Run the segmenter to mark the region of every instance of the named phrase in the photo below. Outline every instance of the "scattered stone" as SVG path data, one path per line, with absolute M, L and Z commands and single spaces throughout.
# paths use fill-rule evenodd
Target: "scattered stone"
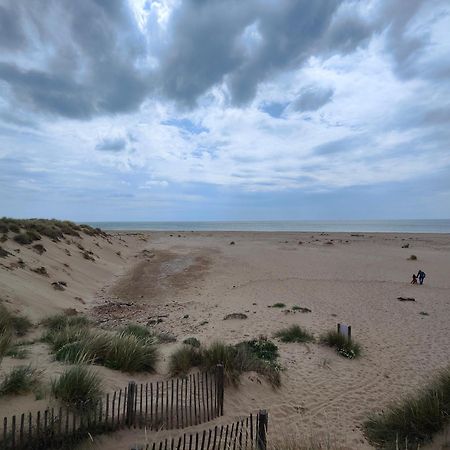
M 51 283 L 53 287 L 55 290 L 64 291 L 66 283 L 57 281 L 59 282 L 53 282 Z
M 405 243 L 407 244 L 403 244 L 402 247 L 403 248 L 409 248 L 409 243 Z
M 40 267 L 32 269 L 31 270 L 36 273 L 40 275 L 46 276 L 48 277 L 49 275 L 46 268 L 43 266 Z
M 303 241 L 298 241 L 298 245 L 302 245 L 303 243 Z
M 189 318 L 189 314 L 187 314 L 183 316 L 183 319 L 188 319 Z
M 236 319 L 243 320 L 248 318 L 249 317 L 245 314 L 241 313 L 233 313 L 226 315 L 223 320 L 229 320 Z
M 413 301 L 411 302 L 415 301 L 415 298 L 407 297 L 398 297 L 396 298 L 400 301 Z
M 235 242 L 233 241 L 231 241 L 229 245 L 235 245 Z
M 298 311 L 302 313 L 311 313 L 312 311 L 312 310 L 306 307 L 302 307 L 295 305 L 292 308 L 293 311 Z
M 425 312 L 426 311 L 421 311 L 419 314 L 423 316 L 429 316 L 429 313 Z
M 201 322 L 200 322 L 199 326 L 203 326 L 209 323 L 209 322 L 205 320 Z
M 326 245 L 334 245 L 333 242 L 329 241 L 325 242 Z

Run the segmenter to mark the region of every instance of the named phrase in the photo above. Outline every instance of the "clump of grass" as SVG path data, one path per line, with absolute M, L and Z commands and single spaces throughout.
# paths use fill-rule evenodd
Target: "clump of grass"
M 278 302 L 268 307 L 277 308 L 284 308 L 287 306 L 284 303 Z
M 136 324 L 129 324 L 123 329 L 123 333 L 133 335 L 141 339 L 152 338 L 154 337 L 154 333 L 148 328 L 144 326 Z
M 170 333 L 166 332 L 160 332 L 156 334 L 157 341 L 160 343 L 172 343 L 177 341 L 177 337 L 174 335 Z
M 437 375 L 431 382 L 416 393 L 390 405 L 382 414 L 373 415 L 364 423 L 363 430 L 370 444 L 378 448 L 397 448 L 398 442 L 408 442 L 407 448 L 415 448 L 424 443 L 431 440 L 434 434 L 442 430 L 450 421 L 450 366 Z
M 31 392 L 39 385 L 40 381 L 41 372 L 29 366 L 14 367 L 4 378 L 0 386 L 0 396 L 13 395 L 22 395 Z
M 259 359 L 266 361 L 275 361 L 279 357 L 278 348 L 276 344 L 269 340 L 265 337 L 261 337 L 258 339 L 254 339 L 249 341 L 245 341 L 238 344 L 238 346 L 244 346 L 255 356 Z
M 171 354 L 169 360 L 169 372 L 171 376 L 186 375 L 191 368 L 201 366 L 203 359 L 202 351 L 198 348 L 192 347 L 194 346 L 184 344 L 184 345 Z
M 184 375 L 193 367 L 200 367 L 203 369 L 210 369 L 214 367 L 218 364 L 222 364 L 224 367 L 225 382 L 237 385 L 242 373 L 250 371 L 255 371 L 263 376 L 274 386 L 278 386 L 281 384 L 280 373 L 281 367 L 274 363 L 260 359 L 250 350 L 250 347 L 242 343 L 235 346 L 219 342 L 215 342 L 205 348 L 196 348 L 188 345 L 184 345 L 173 353 L 170 358 L 169 367 L 171 375 Z
M 292 325 L 289 327 L 281 330 L 277 332 L 274 336 L 282 342 L 287 343 L 301 343 L 312 342 L 315 340 L 313 335 L 299 326 L 300 325 Z
M 41 236 L 36 232 L 32 230 L 17 234 L 13 238 L 15 242 L 19 243 L 21 245 L 26 245 L 30 244 L 35 241 L 41 239 Z
M 27 317 L 23 316 L 12 316 L 11 321 L 12 326 L 14 331 L 17 336 L 22 337 L 26 335 L 30 330 L 33 326 L 33 324 Z
M 17 359 L 25 359 L 29 356 L 29 352 L 27 349 L 22 346 L 16 344 L 10 348 L 6 354 L 6 356 Z
M 199 348 L 201 345 L 200 341 L 196 338 L 194 337 L 190 337 L 184 340 L 183 341 L 184 344 L 189 345 L 196 348 Z
M 13 330 L 12 325 L 12 321 L 11 316 L 8 311 L 4 306 L 0 304 L 0 362 L 8 351 L 12 338 Z
M 53 396 L 68 406 L 78 409 L 85 409 L 93 407 L 99 400 L 102 394 L 101 386 L 102 382 L 101 378 L 91 369 L 81 364 L 79 364 L 70 368 L 66 369 L 58 379 L 52 380 L 51 389 Z
M 49 343 L 56 359 L 60 361 L 76 363 L 83 357 L 93 363 L 103 365 L 112 369 L 130 372 L 153 372 L 159 357 L 156 345 L 156 338 L 143 327 L 128 327 L 120 333 L 111 333 L 104 331 L 92 331 L 89 327 L 89 322 L 85 318 L 77 316 L 57 316 L 47 320 L 49 329 L 42 339 Z
M 359 357 L 361 353 L 361 349 L 360 344 L 349 338 L 334 330 L 328 332 L 321 336 L 320 340 L 322 343 L 335 348 L 338 353 L 343 356 L 347 358 L 352 359 Z

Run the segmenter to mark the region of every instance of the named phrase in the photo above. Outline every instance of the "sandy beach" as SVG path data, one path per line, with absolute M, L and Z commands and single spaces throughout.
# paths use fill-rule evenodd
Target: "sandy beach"
M 93 261 L 85 259 L 72 243 L 42 240 L 47 250 L 42 256 L 29 249 L 8 241 L 2 246 L 13 255 L 0 260 L 0 296 L 9 309 L 26 315 L 35 322 L 49 315 L 70 309 L 87 314 L 104 328 L 115 328 L 132 321 L 177 336 L 177 343 L 160 345 L 162 356 L 157 375 L 132 375 L 98 367 L 107 391 L 122 387 L 130 378 L 145 382 L 167 377 L 167 358 L 183 339 L 193 336 L 206 343 L 216 340 L 234 343 L 263 335 L 271 338 L 275 332 L 288 325 L 299 324 L 317 336 L 341 323 L 351 324 L 353 337 L 362 345 L 363 353 L 359 359 L 349 360 L 337 355 L 335 351 L 319 344 L 278 344 L 283 371 L 281 388 L 275 389 L 254 373 L 245 374 L 238 389 L 228 387 L 225 393 L 225 416 L 214 422 L 226 423 L 262 408 L 268 409 L 271 436 L 291 436 L 330 442 L 335 448 L 370 449 L 360 430 L 361 423 L 372 412 L 381 410 L 392 400 L 413 392 L 450 361 L 450 236 L 423 234 L 190 232 L 111 233 L 109 238 L 84 237 L 82 245 L 94 253 Z M 24 362 L 7 357 L 3 361 L 0 374 L 16 365 L 29 362 L 44 370 L 45 379 L 52 379 L 65 366 L 51 359 L 45 344 L 38 342 L 30 347 L 30 356 Z M 49 403 L 48 397 L 37 401 L 31 395 L 0 399 L 0 416 L 42 408 Z M 102 448 L 125 448 L 143 438 L 143 431 L 123 432 L 100 440 Z M 421 268 L 427 275 L 423 286 L 410 284 L 411 276 Z M 62 292 L 52 288 L 51 281 L 66 280 L 68 288 Z M 244 313 L 247 320 L 222 320 L 229 313 Z M 49 278 L 29 270 L 36 266 L 46 266 Z M 448 437 L 442 436 L 430 448 L 442 448 Z M 309 308 L 311 313 L 292 312 L 293 305 Z M 412 297 L 416 301 L 402 302 L 397 297 Z M 27 267 L 14 267 L 20 257 Z M 277 302 L 285 303 L 286 308 L 271 308 Z M 35 329 L 32 337 L 38 338 L 41 330 Z M 410 255 L 416 255 L 418 260 L 409 260 Z

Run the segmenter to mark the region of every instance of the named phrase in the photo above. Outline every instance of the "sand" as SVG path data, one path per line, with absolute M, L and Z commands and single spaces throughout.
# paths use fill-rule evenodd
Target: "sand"
M 132 234 L 120 233 L 110 237 L 110 244 L 101 238 L 84 238 L 83 245 L 99 256 L 94 263 L 77 254 L 68 257 L 65 246 L 76 254 L 73 244 L 47 242 L 48 251 L 42 256 L 21 247 L 20 257 L 29 265 L 48 266 L 49 280 L 26 269 L 6 270 L 7 259 L 0 259 L 0 296 L 15 310 L 23 312 L 36 321 L 44 316 L 65 308 L 73 308 L 88 314 L 108 329 L 131 321 L 153 325 L 156 329 L 177 335 L 178 341 L 193 335 L 205 343 L 218 339 L 233 343 L 263 335 L 271 337 L 277 330 L 294 323 L 303 326 L 317 336 L 343 322 L 351 325 L 354 338 L 363 346 L 363 354 L 359 360 L 349 360 L 318 344 L 279 344 L 282 365 L 286 368 L 282 375 L 282 387 L 275 390 L 254 373 L 244 375 L 238 389 L 228 388 L 225 393 L 225 416 L 217 421 L 224 424 L 262 408 L 269 410 L 270 431 L 278 436 L 289 434 L 307 440 L 311 437 L 330 441 L 336 448 L 369 449 L 359 427 L 369 413 L 380 410 L 397 397 L 413 392 L 438 370 L 450 364 L 450 235 L 408 234 L 296 233 L 154 232 Z M 157 375 L 128 375 L 100 367 L 99 371 L 105 379 L 105 388 L 111 390 L 121 387 L 131 378 L 139 381 L 156 380 L 166 377 L 167 356 L 180 344 L 162 344 L 163 357 Z M 0 416 L 42 407 L 49 399 L 37 401 L 31 396 L 0 400 Z M 45 344 L 34 344 L 29 361 L 42 368 L 49 379 L 64 367 L 47 356 Z M 116 434 L 102 440 L 101 448 L 127 448 L 135 442 L 143 442 L 142 432 Z M 268 307 L 277 302 L 310 308 L 312 313 L 294 313 Z M 411 275 L 420 269 L 428 273 L 423 286 L 410 285 Z M 53 290 L 49 281 L 67 279 L 69 288 L 63 292 Z M 246 313 L 247 320 L 222 320 L 229 313 Z M 20 361 L 5 357 L 0 374 Z M 415 298 L 416 302 L 399 302 L 399 296 Z M 446 436 L 429 448 L 442 448 Z M 407 260 L 412 253 L 418 257 L 416 261 Z

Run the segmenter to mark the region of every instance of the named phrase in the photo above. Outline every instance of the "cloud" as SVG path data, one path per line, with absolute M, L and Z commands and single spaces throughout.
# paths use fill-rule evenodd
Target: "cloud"
M 124 138 L 118 137 L 116 138 L 105 138 L 100 141 L 95 147 L 95 149 L 101 151 L 118 152 L 122 151 L 126 148 L 127 142 Z
M 296 111 L 313 111 L 317 110 L 326 104 L 331 101 L 333 94 L 333 89 L 329 88 L 314 86 L 310 86 L 305 88 L 304 88 L 300 94 L 297 98 L 292 104 L 292 108 Z

